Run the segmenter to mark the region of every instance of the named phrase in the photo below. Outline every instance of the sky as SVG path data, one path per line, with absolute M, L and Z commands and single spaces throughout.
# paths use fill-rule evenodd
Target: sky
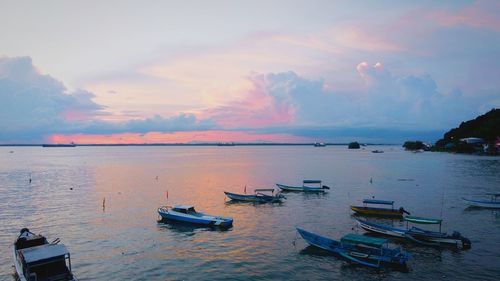
M 219 142 L 353 142 L 400 143 L 406 140 L 436 141 L 444 132 L 500 105 L 500 1 L 495 1 L 259 1 L 0 1 L 0 143 L 176 143 Z

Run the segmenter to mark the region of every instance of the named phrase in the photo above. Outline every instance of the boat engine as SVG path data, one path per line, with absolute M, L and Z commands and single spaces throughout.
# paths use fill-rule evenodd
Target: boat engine
M 400 207 L 399 210 L 400 213 L 406 213 L 407 215 L 411 215 L 410 212 L 406 211 L 403 207 Z

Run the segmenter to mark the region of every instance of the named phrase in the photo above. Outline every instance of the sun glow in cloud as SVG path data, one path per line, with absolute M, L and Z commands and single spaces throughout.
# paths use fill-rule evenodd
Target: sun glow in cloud
M 68 135 L 53 135 L 49 137 L 48 141 L 52 143 L 69 143 L 73 142 L 79 144 L 145 144 L 166 143 L 170 144 L 181 143 L 207 143 L 230 142 L 249 142 L 296 143 L 311 142 L 311 138 L 294 136 L 287 134 L 264 134 L 244 132 L 224 131 L 191 131 L 189 132 L 176 132 L 172 133 L 150 132 L 143 134 L 126 133 L 105 135 L 82 134 Z

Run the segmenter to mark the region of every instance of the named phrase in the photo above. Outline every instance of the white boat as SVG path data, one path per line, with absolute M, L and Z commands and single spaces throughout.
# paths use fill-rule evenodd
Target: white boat
M 159 215 L 164 219 L 167 220 L 200 225 L 208 226 L 227 227 L 232 227 L 233 219 L 228 217 L 214 216 L 202 213 L 195 211 L 194 207 L 189 205 L 177 205 L 172 207 L 168 206 L 160 207 L 158 210 Z
M 238 194 L 224 191 L 225 195 L 232 200 L 237 201 L 247 202 L 268 203 L 279 203 L 283 202 L 283 199 L 287 199 L 282 194 L 278 192 L 279 193 L 274 194 L 274 189 L 256 189 L 254 190 L 255 194 L 250 195 L 244 194 Z M 265 193 L 263 192 L 267 192 L 271 194 L 270 195 Z
M 20 281 L 74 281 L 78 280 L 73 275 L 71 269 L 71 264 L 70 253 L 64 245 L 58 243 L 59 239 L 55 240 L 50 244 L 44 236 L 31 233 L 27 228 L 23 228 L 20 232 L 20 234 L 13 245 L 12 250 L 15 268 L 18 277 Z
M 323 193 L 327 189 L 331 189 L 327 186 L 321 184 L 323 183 L 319 180 L 304 180 L 302 186 L 291 186 L 280 184 L 276 184 L 281 190 L 285 191 L 289 191 L 310 192 L 318 192 Z
M 491 196 L 491 200 L 481 200 L 462 198 L 462 200 L 463 200 L 471 206 L 473 207 L 484 208 L 488 208 L 499 209 L 500 207 L 500 201 L 496 199 L 500 198 L 500 194 L 496 194 L 490 193 L 489 194 L 485 194 Z

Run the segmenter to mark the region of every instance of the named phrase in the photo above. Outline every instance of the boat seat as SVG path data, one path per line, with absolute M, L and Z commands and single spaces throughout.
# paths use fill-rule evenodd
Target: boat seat
M 42 245 L 46 243 L 46 238 L 40 235 L 36 235 L 25 238 L 27 237 L 22 237 L 17 240 L 15 245 L 17 250 L 38 246 Z

